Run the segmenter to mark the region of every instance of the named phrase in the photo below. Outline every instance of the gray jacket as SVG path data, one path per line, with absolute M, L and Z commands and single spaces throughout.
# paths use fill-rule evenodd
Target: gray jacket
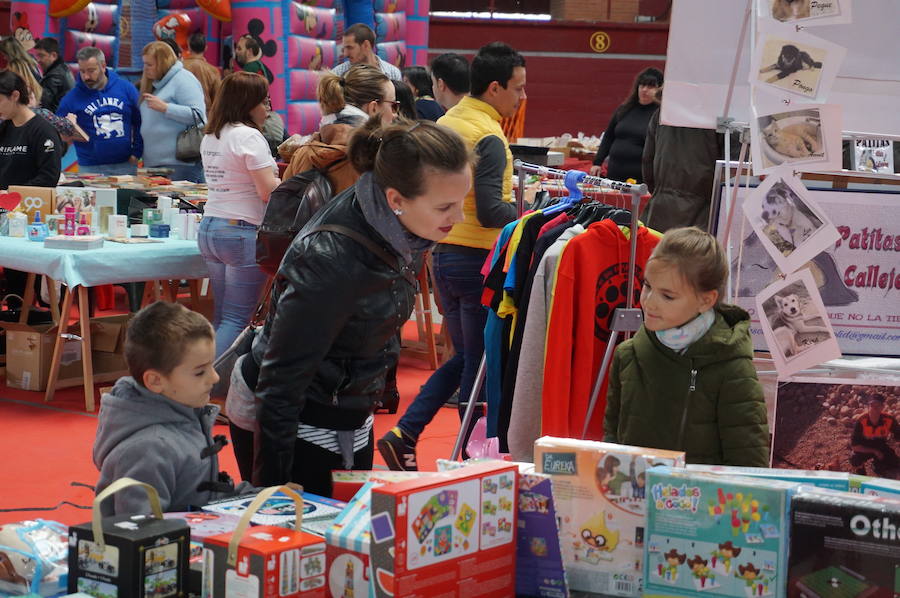
M 213 500 L 252 491 L 252 486 L 243 482 L 236 490 L 228 481 L 223 485 L 219 478 L 217 451 L 222 447 L 212 439 L 212 427 L 219 408 L 212 404 L 196 410 L 148 390 L 129 376 L 118 379 L 111 393 L 103 394 L 96 438 L 93 450 L 93 461 L 101 472 L 96 487 L 97 494 L 120 477 L 130 477 L 155 487 L 159 494 L 163 511 L 183 511 L 205 505 Z M 131 488 L 119 492 L 110 500 L 105 501 L 101 509 L 104 515 L 146 513 L 150 511 L 146 494 L 142 489 Z M 207 481 L 215 488 L 199 490 L 197 486 Z

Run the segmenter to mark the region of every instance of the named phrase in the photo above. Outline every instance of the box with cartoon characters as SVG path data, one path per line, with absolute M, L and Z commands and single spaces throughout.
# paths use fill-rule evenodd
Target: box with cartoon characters
M 694 596 L 705 595 L 739 598 L 783 598 L 787 565 L 790 497 L 799 485 L 784 481 L 701 473 L 678 468 L 656 467 L 648 470 L 647 517 L 647 543 L 644 562 L 645 596 Z
M 518 486 L 516 465 L 495 462 L 475 465 L 425 478 L 372 488 L 370 550 L 376 597 L 414 596 L 423 598 L 441 596 L 512 596 L 515 592 L 515 572 Z
M 535 462 L 537 471 L 551 475 L 555 503 L 560 522 L 559 535 L 569 588 L 574 590 L 620 596 L 635 596 L 641 593 L 641 565 L 645 535 L 646 470 L 656 464 L 684 465 L 684 453 L 581 440 L 544 437 L 535 441 Z
M 900 501 L 888 498 L 830 491 L 803 487 L 794 498 L 791 516 L 791 547 L 787 580 L 787 594 L 789 598 L 894 598 L 900 595 Z

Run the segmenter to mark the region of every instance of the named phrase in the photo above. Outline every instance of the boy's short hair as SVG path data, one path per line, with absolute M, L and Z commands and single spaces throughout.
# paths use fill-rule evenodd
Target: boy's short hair
M 469 92 L 470 86 L 470 71 L 469 64 L 465 57 L 455 53 L 445 53 L 435 58 L 431 64 L 431 72 L 435 79 L 443 80 L 450 90 L 457 94 L 464 94 Z
M 485 93 L 492 82 L 496 81 L 505 89 L 513 76 L 513 72 L 516 67 L 526 67 L 524 57 L 510 46 L 502 42 L 492 42 L 480 48 L 472 62 L 470 72 L 470 94 L 474 97 L 479 97 Z
M 201 339 L 214 340 L 214 331 L 208 320 L 200 314 L 189 310 L 180 304 L 162 301 L 158 301 L 139 311 L 129 324 L 126 335 L 125 346 L 125 359 L 131 375 L 137 383 L 143 385 L 143 376 L 145 372 L 152 369 L 166 375 L 172 372 L 182 361 L 188 345 Z

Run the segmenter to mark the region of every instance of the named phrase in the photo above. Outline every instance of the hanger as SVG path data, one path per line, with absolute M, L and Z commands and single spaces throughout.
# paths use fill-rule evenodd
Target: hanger
M 578 185 L 587 175 L 582 171 L 571 170 L 566 173 L 564 183 L 569 195 L 560 199 L 558 203 L 542 211 L 544 215 L 551 216 L 567 210 L 582 201 L 583 195 L 582 191 Z

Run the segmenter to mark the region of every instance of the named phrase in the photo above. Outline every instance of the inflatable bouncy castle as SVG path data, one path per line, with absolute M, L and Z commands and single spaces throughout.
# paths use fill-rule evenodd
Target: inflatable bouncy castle
M 89 45 L 103 49 L 109 65 L 127 74 L 139 75 L 142 48 L 154 39 L 170 37 L 184 49 L 189 35 L 195 31 L 203 31 L 207 39 L 206 59 L 212 64 L 226 68 L 231 66 L 233 41 L 246 34 L 254 36 L 262 51 L 262 60 L 275 77 L 270 91 L 274 108 L 282 117 L 290 133 L 308 133 L 317 129 L 320 115 L 315 93 L 320 70 L 332 67 L 340 61 L 342 33 L 347 26 L 361 21 L 376 30 L 378 55 L 398 67 L 427 63 L 429 0 L 213 0 L 14 0 L 11 4 L 12 30 L 21 41 L 52 35 L 59 39 L 65 61 L 73 63 L 78 48 Z

